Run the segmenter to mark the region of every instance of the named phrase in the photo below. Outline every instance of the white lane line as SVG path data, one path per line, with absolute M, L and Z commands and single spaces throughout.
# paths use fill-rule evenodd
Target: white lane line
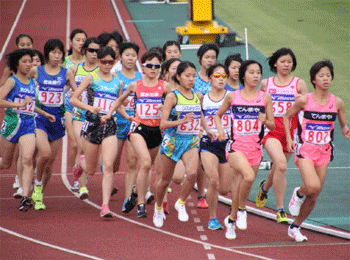
M 196 223 L 200 223 L 201 222 L 200 218 L 194 218 L 194 222 Z
M 197 210 L 194 209 L 190 211 L 192 215 L 196 215 L 197 214 Z
M 123 32 L 125 37 L 127 41 L 132 41 L 126 29 L 125 25 L 123 21 L 123 19 L 115 2 L 115 0 L 111 0 L 112 5 L 116 14 L 118 20 Z M 139 62 L 137 59 L 136 64 L 137 67 L 139 72 L 140 71 L 141 73 L 141 67 Z
M 309 243 L 311 242 L 305 243 L 297 243 L 293 241 L 287 244 L 265 245 L 261 245 L 243 246 L 239 246 L 231 247 L 229 248 L 236 249 L 245 249 L 264 248 L 270 248 L 289 247 L 308 247 L 327 246 L 343 246 L 345 245 L 350 246 L 350 242 L 328 243 Z
M 55 249 L 72 254 L 80 256 L 91 259 L 102 260 L 102 258 L 101 258 L 87 254 L 82 253 L 72 250 L 62 247 L 58 246 L 48 243 L 32 238 L 18 233 L 2 227 L 0 227 L 0 231 L 4 232 L 9 234 L 26 240 L 35 243 L 40 244 L 40 245 Z
M 71 16 L 71 0 L 67 0 L 67 12 L 66 29 L 66 47 L 67 51 L 69 48 L 69 44 L 70 40 L 69 35 L 70 37 L 70 32 Z
M 11 37 L 17 25 L 19 19 L 23 11 L 25 5 L 27 1 L 28 0 L 24 0 L 22 3 L 22 4 L 14 22 L 7 37 L 0 54 L 0 61 L 1 61 L 5 51 L 7 47 Z
M 205 250 L 211 250 L 211 246 L 206 244 L 204 245 L 203 245 Z

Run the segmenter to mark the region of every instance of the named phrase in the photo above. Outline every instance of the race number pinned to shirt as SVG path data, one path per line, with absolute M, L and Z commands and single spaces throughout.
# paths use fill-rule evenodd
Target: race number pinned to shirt
M 14 108 L 14 112 L 21 114 L 35 115 L 34 114 L 35 104 L 35 100 L 33 100 L 33 102 L 27 104 L 23 107 L 20 107 Z M 24 99 L 20 98 L 15 98 L 13 102 L 19 104 L 24 102 Z
M 53 107 L 58 107 L 62 105 L 63 105 L 64 97 L 64 92 L 59 90 L 60 89 L 47 87 L 41 88 L 39 86 L 39 93 L 38 98 L 40 103 L 46 106 Z
M 98 107 L 101 109 L 100 112 L 102 114 L 107 114 L 110 109 L 117 98 L 117 96 L 116 94 L 101 92 L 96 91 L 94 95 L 94 105 L 92 106 Z
M 331 140 L 331 125 L 329 124 L 321 124 L 319 123 L 315 124 L 311 123 L 307 123 L 306 125 L 306 129 L 305 134 L 306 142 L 319 145 L 323 145 L 329 143 Z
M 136 106 L 137 112 L 141 120 L 142 119 L 160 119 L 161 117 L 161 111 L 159 111 L 159 107 L 161 106 L 162 102 L 162 98 L 160 97 L 138 97 Z
M 275 117 L 283 117 L 286 113 L 292 106 L 294 103 L 295 99 L 295 95 L 293 94 L 285 94 L 275 93 L 277 94 L 270 93 L 272 100 L 272 109 Z

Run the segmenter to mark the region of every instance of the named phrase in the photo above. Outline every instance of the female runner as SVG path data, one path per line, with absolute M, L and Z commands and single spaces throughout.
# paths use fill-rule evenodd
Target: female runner
M 51 122 L 55 122 L 55 117 L 43 111 L 35 106 L 35 93 L 36 89 L 34 80 L 29 77 L 32 66 L 32 62 L 33 52 L 28 49 L 18 49 L 8 55 L 8 66 L 15 74 L 8 79 L 0 90 L 0 107 L 6 108 L 5 115 L 2 123 L 0 143 L 2 158 L 0 158 L 0 169 L 5 169 L 10 167 L 16 145 L 18 142 L 20 157 L 19 163 L 22 167 L 22 176 L 21 180 L 23 191 L 19 209 L 21 211 L 27 211 L 32 205 L 29 194 L 33 178 L 33 157 L 35 149 L 35 113 L 39 113 L 48 118 Z
M 35 202 L 35 210 L 43 210 L 47 208 L 43 203 L 43 192 L 52 174 L 52 167 L 58 151 L 62 144 L 62 138 L 65 134 L 64 99 L 64 90 L 65 84 L 75 91 L 76 87 L 73 74 L 65 68 L 60 66 L 64 60 L 64 46 L 60 39 L 50 39 L 45 43 L 44 50 L 45 65 L 37 67 L 33 67 L 30 73 L 30 77 L 34 78 L 38 84 L 38 96 L 37 101 L 39 108 L 55 116 L 55 122 L 50 122 L 48 119 L 41 115 L 36 116 L 35 120 L 36 128 L 36 141 L 38 152 L 36 163 L 36 176 L 34 190 L 32 197 Z
M 90 175 L 94 175 L 99 159 L 99 151 L 101 150 L 103 161 L 103 167 L 102 190 L 103 200 L 101 208 L 100 216 L 106 218 L 113 217 L 109 207 L 109 202 L 111 195 L 114 175 L 113 170 L 114 161 L 117 155 L 117 136 L 116 138 L 117 127 L 113 118 L 106 119 L 104 118 L 111 108 L 113 103 L 121 92 L 121 81 L 110 72 L 115 62 L 116 54 L 112 48 L 106 46 L 98 51 L 99 70 L 88 75 L 84 78 L 76 92 L 72 95 L 71 104 L 82 109 L 86 110 L 85 121 L 81 132 L 84 155 L 80 157 L 78 162 L 73 168 L 73 174 L 78 179 L 84 171 Z M 78 99 L 86 88 L 88 95 L 88 100 L 87 104 Z
M 67 91 L 65 95 L 65 125 L 67 133 L 69 146 L 68 159 L 68 168 L 71 169 L 74 165 L 77 159 L 77 154 L 78 148 L 77 141 L 74 134 L 74 130 L 72 122 L 73 112 L 73 107 L 70 103 L 70 96 L 72 95 L 71 91 Z M 68 56 L 65 57 L 64 67 L 68 69 L 75 65 L 79 64 L 85 60 L 85 57 L 82 52 L 82 47 L 87 37 L 86 33 L 80 29 L 76 29 L 71 32 L 70 37 L 70 48 L 68 52 Z
M 137 156 L 130 142 L 127 137 L 130 129 L 131 122 L 130 122 L 116 111 L 115 118 L 118 129 L 117 133 L 118 143 L 118 155 L 114 167 L 114 172 L 118 171 L 120 164 L 123 147 L 126 146 L 126 163 L 125 186 L 125 199 L 122 207 L 122 211 L 127 214 L 128 210 L 125 206 L 131 193 L 133 185 L 136 183 L 137 171 Z M 133 43 L 124 43 L 120 45 L 120 54 L 122 67 L 121 70 L 116 72 L 116 74 L 123 83 L 122 93 L 125 92 L 131 83 L 142 79 L 142 74 L 135 70 L 139 51 L 139 46 Z M 134 94 L 132 93 L 125 101 L 123 106 L 127 114 L 132 117 L 134 116 Z
M 169 59 L 174 58 L 180 59 L 182 52 L 181 53 L 181 48 L 180 44 L 176 41 L 168 40 L 163 46 L 163 50 L 164 58 L 163 56 L 164 61 L 168 61 Z
M 18 157 L 19 155 L 18 148 L 16 145 L 14 154 L 14 158 L 17 163 L 17 172 L 15 176 L 15 181 L 13 184 L 13 188 L 17 190 L 15 194 L 14 192 L 14 197 L 16 197 L 20 198 L 21 196 L 21 190 L 18 190 L 21 186 L 20 177 L 22 171 L 21 167 L 22 167 L 18 162 Z M 20 34 L 16 37 L 16 41 L 15 39 L 17 49 L 24 49 L 24 48 L 28 49 L 32 49 L 33 45 L 33 40 L 31 36 L 27 34 Z M 14 74 L 8 66 L 5 66 L 3 73 L 0 80 L 0 87 L 4 85 L 6 80 L 12 75 Z
M 262 142 L 264 148 L 272 161 L 272 169 L 270 170 L 266 181 L 261 181 L 259 187 L 259 193 L 256 199 L 256 203 L 257 207 L 263 207 L 267 199 L 267 193 L 271 186 L 274 186 L 277 205 L 277 213 L 276 218 L 278 223 L 287 223 L 288 219 L 285 211 L 283 202 L 286 188 L 286 180 L 287 164 L 292 155 L 287 149 L 286 142 L 286 136 L 284 132 L 282 119 L 284 115 L 290 108 L 295 101 L 296 95 L 300 94 L 305 95 L 307 91 L 306 83 L 302 80 L 289 74 L 296 69 L 297 63 L 295 56 L 291 49 L 285 48 L 281 48 L 272 54 L 269 58 L 269 62 L 270 70 L 276 74 L 276 76 L 263 80 L 260 85 L 259 89 L 271 95 L 276 128 L 266 134 Z M 292 133 L 296 127 L 296 118 L 292 118 L 291 131 Z
M 203 116 L 201 112 L 201 100 L 202 96 L 200 93 L 193 90 L 196 74 L 196 69 L 193 63 L 185 61 L 179 64 L 174 79 L 178 86 L 178 88 L 169 94 L 165 99 L 161 121 L 161 129 L 170 129 L 165 134 L 163 138 L 161 150 L 162 162 L 162 175 L 156 186 L 156 201 L 153 222 L 156 227 L 162 227 L 165 217 L 162 205 L 163 199 L 167 188 L 172 178 L 176 163 L 181 159 L 185 165 L 186 176 L 182 183 L 182 187 L 179 198 L 175 204 L 175 208 L 178 212 L 178 219 L 184 222 L 188 221 L 189 217 L 186 211 L 185 203 L 193 187 L 196 180 L 199 161 L 199 155 L 198 150 L 199 144 L 199 140 L 198 136 Z M 205 126 L 204 126 L 210 135 L 210 130 Z
M 243 230 L 247 228 L 247 219 L 246 204 L 250 191 L 252 185 L 256 177 L 262 157 L 261 142 L 264 135 L 264 130 L 265 126 L 272 131 L 275 127 L 272 109 L 272 103 L 270 95 L 261 91 L 256 89 L 261 77 L 262 67 L 257 61 L 249 60 L 242 62 L 239 74 L 240 82 L 244 85 L 243 89 L 232 92 L 227 95 L 221 106 L 215 116 L 215 124 L 218 130 L 218 141 L 226 141 L 225 133 L 221 123 L 221 119 L 229 108 L 232 110 L 232 136 L 226 147 L 226 157 L 235 174 L 242 176 L 233 180 L 239 182 L 236 189 L 232 191 L 232 206 L 231 213 L 225 220 L 226 232 L 225 237 L 228 239 L 236 239 L 235 226 L 235 221 L 237 227 Z
M 207 195 L 206 195 L 209 208 L 209 215 L 210 219 L 208 223 L 208 228 L 212 230 L 223 229 L 216 216 L 216 212 L 218 200 L 218 193 L 225 195 L 229 192 L 232 181 L 233 173 L 225 157 L 225 147 L 231 131 L 231 111 L 229 108 L 222 118 L 221 124 L 225 134 L 225 141 L 217 141 L 217 130 L 214 123 L 214 116 L 222 104 L 225 98 L 230 92 L 225 89 L 226 81 L 228 77 L 229 71 L 227 67 L 221 64 L 215 64 L 208 69 L 207 73 L 211 81 L 211 91 L 203 96 L 202 109 L 207 126 L 216 135 L 212 139 L 204 132 L 200 142 L 200 156 L 202 165 L 209 181 Z
M 72 66 L 70 69 L 75 77 L 77 87 L 79 87 L 81 82 L 86 76 L 95 72 L 98 70 L 98 61 L 97 54 L 99 50 L 99 40 L 94 37 L 86 39 L 81 51 L 85 58 L 85 61 L 76 65 Z M 72 121 L 75 138 L 78 147 L 76 159 L 75 163 L 77 163 L 81 155 L 83 155 L 83 149 L 82 140 L 80 135 L 82 127 L 85 121 L 86 110 L 74 106 L 73 111 L 73 116 Z M 86 174 L 83 174 L 80 178 L 75 180 L 72 189 L 73 192 L 79 192 L 79 198 L 84 199 L 88 198 L 88 191 L 86 187 Z M 87 105 L 88 100 L 88 96 L 86 88 L 82 93 L 81 97 L 82 97 L 81 101 Z
M 231 91 L 232 91 L 244 88 L 242 87 L 244 86 L 240 84 L 239 79 L 239 69 L 243 61 L 241 58 L 240 54 L 231 54 L 233 55 L 229 55 L 225 60 L 225 65 L 228 69 L 229 71 L 229 75 L 225 88 L 226 90 Z
M 136 189 L 134 187 L 128 200 L 124 205 L 129 213 L 134 208 L 137 200 L 138 204 L 137 211 L 137 217 L 143 218 L 147 217 L 145 206 L 145 197 L 148 185 L 148 178 L 151 166 L 156 158 L 162 138 L 159 126 L 161 113 L 159 109 L 161 107 L 163 95 L 169 92 L 169 87 L 167 83 L 159 79 L 160 62 L 162 58 L 157 52 L 146 52 L 141 58 L 143 73 L 143 79 L 130 84 L 126 91 L 122 95 L 115 103 L 107 115 L 107 118 L 111 116 L 115 109 L 119 107 L 130 94 L 134 92 L 135 98 L 135 116 L 130 128 L 130 132 L 128 137 L 137 156 L 139 163 L 139 169 L 137 174 Z
M 323 60 L 315 63 L 310 70 L 310 78 L 315 90 L 315 91 L 297 99 L 294 104 L 288 111 L 283 118 L 284 127 L 286 136 L 288 152 L 295 152 L 295 162 L 299 169 L 303 184 L 299 187 L 295 188 L 289 204 L 289 210 L 292 215 L 296 217 L 288 229 L 288 235 L 296 241 L 301 242 L 306 241 L 307 237 L 301 234 L 300 230 L 300 226 L 309 215 L 315 206 L 318 197 L 323 187 L 326 176 L 329 163 L 333 160 L 333 147 L 332 142 L 335 122 L 337 115 L 343 136 L 350 140 L 350 130 L 346 123 L 345 106 L 343 101 L 329 92 L 329 88 L 334 77 L 333 64 L 328 60 Z M 296 137 L 296 145 L 293 141 L 290 131 L 290 119 L 299 112 L 298 121 L 298 131 Z

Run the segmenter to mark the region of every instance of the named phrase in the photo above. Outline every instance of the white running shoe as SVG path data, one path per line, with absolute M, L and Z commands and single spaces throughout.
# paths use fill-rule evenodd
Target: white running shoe
M 79 192 L 80 186 L 79 181 L 74 181 L 72 188 L 71 186 L 71 191 L 74 192 Z
M 19 178 L 17 174 L 15 176 L 15 182 L 13 184 L 13 189 L 16 189 L 20 188 Z
M 183 222 L 185 222 L 189 220 L 189 217 L 186 211 L 186 209 L 185 204 L 179 204 L 178 201 L 175 204 L 175 208 L 178 212 L 178 219 Z
M 148 190 L 147 191 L 145 195 L 145 198 L 146 204 L 150 204 L 154 199 L 154 194 L 150 192 L 152 191 Z
M 235 228 L 236 228 L 234 223 L 229 223 L 229 216 L 227 216 L 224 221 L 224 223 L 226 227 L 225 238 L 229 240 L 237 239 L 236 238 Z
M 299 228 L 291 228 L 289 225 L 288 230 L 288 236 L 294 239 L 295 239 L 296 242 L 302 242 L 307 241 L 307 237 L 301 234 L 300 230 L 300 226 Z
M 304 200 L 304 198 L 299 198 L 297 195 L 297 191 L 298 191 L 300 187 L 296 187 L 293 192 L 288 208 L 289 208 L 289 212 L 290 212 L 292 216 L 298 216 L 300 211 L 301 205 L 303 204 Z
M 242 230 L 246 230 L 247 228 L 247 211 L 245 210 L 243 211 L 239 211 L 237 212 L 237 216 L 236 225 L 238 229 Z
M 23 196 L 23 188 L 21 187 L 19 187 L 13 195 L 14 198 L 17 199 L 21 199 Z
M 156 227 L 161 228 L 163 225 L 165 219 L 166 219 L 165 215 L 163 211 L 163 209 L 159 211 L 155 208 L 153 218 L 153 222 Z

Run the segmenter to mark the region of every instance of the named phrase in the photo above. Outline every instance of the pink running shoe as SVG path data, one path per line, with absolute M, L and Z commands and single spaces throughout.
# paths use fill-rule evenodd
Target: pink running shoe
M 73 169 L 73 174 L 76 179 L 79 179 L 81 176 L 83 172 L 83 170 L 81 166 L 81 161 L 85 159 L 85 155 L 82 155 L 79 159 L 77 163 L 74 165 L 72 171 Z
M 102 209 L 100 213 L 100 216 L 104 218 L 112 218 L 112 213 L 107 205 L 102 205 Z
M 208 208 L 208 204 L 207 203 L 206 198 L 203 197 L 199 199 L 197 207 L 202 209 L 206 209 Z

